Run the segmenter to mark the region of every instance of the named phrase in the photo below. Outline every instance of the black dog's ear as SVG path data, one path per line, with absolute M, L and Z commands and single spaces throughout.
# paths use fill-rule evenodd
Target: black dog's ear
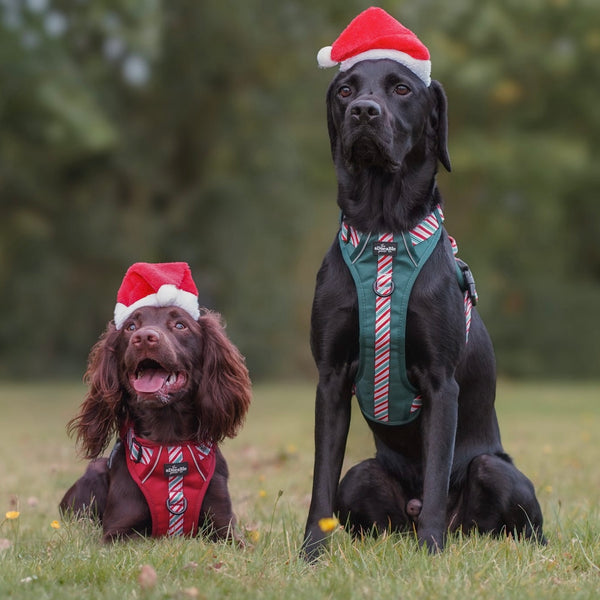
M 335 161 L 335 156 L 338 133 L 333 116 L 333 105 L 332 98 L 337 87 L 337 77 L 335 77 L 332 82 L 331 82 L 326 95 L 327 124 L 332 156 Z
M 451 172 L 451 167 L 447 143 L 448 135 L 447 101 L 446 96 L 441 84 L 437 80 L 432 80 L 430 86 L 436 104 L 437 112 L 437 122 L 435 125 L 437 136 L 437 145 L 438 159 L 448 172 Z

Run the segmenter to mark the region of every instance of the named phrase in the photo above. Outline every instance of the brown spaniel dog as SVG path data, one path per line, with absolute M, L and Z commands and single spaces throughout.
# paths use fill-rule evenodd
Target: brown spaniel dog
M 196 289 L 186 263 L 137 264 L 130 268 L 120 289 L 114 320 L 91 351 L 86 377 L 90 389 L 77 416 L 68 424 L 69 433 L 75 433 L 85 457 L 91 460 L 86 472 L 66 493 L 60 504 L 60 511 L 95 515 L 102 523 L 105 541 L 136 535 L 194 535 L 203 530 L 213 538 L 234 537 L 235 519 L 228 490 L 228 468 L 218 445 L 224 438 L 235 436 L 245 417 L 251 399 L 251 384 L 243 357 L 227 337 L 217 314 L 198 309 Z M 118 440 L 109 458 L 99 458 L 116 433 Z

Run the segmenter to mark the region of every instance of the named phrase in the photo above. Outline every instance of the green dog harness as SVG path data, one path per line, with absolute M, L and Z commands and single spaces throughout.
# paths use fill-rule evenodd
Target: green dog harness
M 442 234 L 443 214 L 439 206 L 427 218 L 411 231 L 398 234 L 362 234 L 342 221 L 339 236 L 339 242 L 343 258 L 353 277 L 358 295 L 360 340 L 359 363 L 354 390 L 362 412 L 370 420 L 391 425 L 400 425 L 410 422 L 418 416 L 422 403 L 421 395 L 408 380 L 406 369 L 406 316 L 411 290 L 423 266 L 439 241 Z M 457 261 L 457 276 L 465 295 L 465 312 L 468 335 L 472 305 L 476 299 L 475 290 L 468 287 L 473 278 L 465 263 Z M 456 243 L 450 237 L 455 253 Z

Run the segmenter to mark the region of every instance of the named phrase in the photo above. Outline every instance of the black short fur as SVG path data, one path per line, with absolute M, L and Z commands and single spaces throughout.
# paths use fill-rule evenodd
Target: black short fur
M 317 557 L 326 537 L 317 522 L 336 511 L 352 530 L 412 529 L 416 523 L 419 541 L 433 551 L 443 548 L 446 531 L 508 532 L 543 541 L 541 511 L 531 482 L 514 466 L 502 447 L 495 409 L 495 362 L 491 340 L 477 312 L 473 310 L 469 342 L 465 343 L 465 320 L 462 292 L 457 282 L 454 259 L 446 231 L 414 284 L 408 308 L 406 332 L 407 375 L 424 399 L 420 417 L 406 426 L 391 426 L 369 422 L 376 444 L 376 457 L 353 467 L 339 483 L 350 419 L 352 388 L 358 364 L 358 307 L 354 282 L 342 258 L 337 238 L 327 253 L 317 277 L 312 316 L 311 345 L 320 376 L 316 396 L 314 487 L 303 547 L 308 559 Z M 411 230 L 442 202 L 435 180 L 438 162 L 448 169 L 446 97 L 441 85 L 434 80 L 429 87 L 405 67 L 391 60 L 363 61 L 335 77 L 327 93 L 327 120 L 338 184 L 338 203 L 348 224 L 362 232 L 398 232 Z

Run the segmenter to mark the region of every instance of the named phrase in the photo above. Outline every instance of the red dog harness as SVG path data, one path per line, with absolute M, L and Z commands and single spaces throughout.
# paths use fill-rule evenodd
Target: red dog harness
M 125 448 L 126 462 L 130 474 L 144 495 L 151 512 L 152 522 L 152 536 L 167 536 L 196 535 L 198 531 L 198 522 L 202 503 L 207 489 L 215 470 L 216 456 L 212 446 L 194 442 L 186 442 L 180 445 L 162 445 L 136 436 L 131 426 L 120 435 Z

